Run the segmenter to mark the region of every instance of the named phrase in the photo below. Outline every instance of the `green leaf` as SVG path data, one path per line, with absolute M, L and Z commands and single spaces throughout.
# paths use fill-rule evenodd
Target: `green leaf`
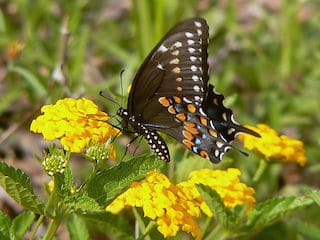
M 164 164 L 161 160 L 160 160 L 154 155 L 147 156 L 143 155 L 126 162 L 122 162 L 118 165 L 114 167 L 100 172 L 88 183 L 87 187 L 88 195 L 102 205 L 106 205 L 127 188 L 133 181 L 137 181 L 143 179 L 149 171 L 158 168 Z
M 319 207 L 320 205 L 320 192 L 319 190 L 315 190 L 310 188 L 307 188 L 303 191 L 305 191 L 306 195 L 313 199 L 317 204 Z
M 217 220 L 217 221 L 223 225 L 225 225 L 227 220 L 227 216 L 226 209 L 221 198 L 217 192 L 213 190 L 209 187 L 205 185 L 201 184 L 200 183 L 197 187 L 203 199 L 207 204 L 210 209 Z
M 28 176 L 19 169 L 16 169 L 7 165 L 6 163 L 0 161 L 0 184 L 5 190 L 13 199 L 24 207 L 38 214 L 42 215 L 44 211 L 44 205 L 40 201 L 33 191 L 30 179 Z
M 103 208 L 93 199 L 87 196 L 81 196 L 77 197 L 71 196 L 66 198 L 64 203 L 66 207 L 73 210 L 73 212 L 80 214 L 82 213 L 95 212 L 103 210 Z
M 0 210 L 0 239 L 10 239 L 10 229 L 12 225 L 12 220 L 6 215 L 2 212 Z
M 23 237 L 28 230 L 31 226 L 35 218 L 35 214 L 33 212 L 29 211 L 25 211 L 20 214 L 13 220 L 13 224 L 11 228 L 11 233 L 13 237 L 14 235 L 14 239 L 23 239 Z
M 277 197 L 259 204 L 252 209 L 249 213 L 247 217 L 247 222 L 246 226 L 247 230 L 258 230 L 270 225 L 279 220 L 285 216 L 289 215 L 302 208 L 311 205 L 314 201 L 305 197 Z
M 73 187 L 73 177 L 69 165 L 67 165 L 64 172 L 61 174 L 55 174 L 54 179 L 55 186 L 55 190 L 60 197 L 62 196 L 66 196 L 70 195 L 71 188 Z
M 130 219 L 128 221 L 128 217 L 127 215 L 124 219 L 121 215 L 115 215 L 105 211 L 102 211 L 98 212 L 93 212 L 86 214 L 82 215 L 88 220 L 89 223 L 93 221 L 94 226 L 101 229 L 109 235 L 113 237 L 109 239 L 114 239 L 131 240 L 133 239 L 132 234 L 133 231 L 134 233 L 134 229 L 132 225 L 128 223 Z
M 12 65 L 9 69 L 10 72 L 13 72 L 18 74 L 22 76 L 28 83 L 32 88 L 33 92 L 37 98 L 40 98 L 44 96 L 46 92 L 45 88 L 43 86 L 39 80 L 29 71 L 28 70 L 21 67 L 15 66 Z
M 79 216 L 75 214 L 72 214 L 67 220 L 67 228 L 69 233 L 70 239 L 71 240 L 85 240 L 89 239 L 89 233 L 84 220 Z
M 290 219 L 285 222 L 291 227 L 291 232 L 297 232 L 304 237 L 300 238 L 303 239 L 320 239 L 320 230 L 319 226 L 316 226 L 316 224 L 312 224 L 312 223 L 304 221 L 294 219 Z M 314 222 L 316 223 L 316 221 Z
M 220 196 L 216 191 L 205 185 L 199 184 L 197 187 L 203 199 L 206 203 L 212 212 L 215 218 L 224 228 L 232 230 L 238 225 L 239 225 L 240 219 L 242 215 L 237 211 L 236 210 L 232 211 L 230 209 L 226 208 Z

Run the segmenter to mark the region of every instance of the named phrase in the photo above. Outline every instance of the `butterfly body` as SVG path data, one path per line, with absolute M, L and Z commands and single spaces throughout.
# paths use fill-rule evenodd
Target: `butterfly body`
M 231 148 L 230 143 L 238 132 L 245 132 L 255 135 L 252 131 L 241 126 L 233 119 L 232 111 L 223 105 L 223 95 L 216 93 L 213 86 L 208 83 L 209 77 L 208 73 L 207 50 L 209 39 L 209 28 L 205 20 L 201 18 L 191 18 L 177 25 L 167 33 L 151 52 L 139 69 L 133 81 L 129 95 L 127 109 L 119 108 L 118 115 L 122 118 L 125 130 L 132 128 L 133 132 L 143 136 L 147 141 L 149 145 L 159 158 L 165 161 L 170 161 L 168 147 L 158 132 L 164 133 L 179 141 L 187 148 L 195 153 L 216 163 L 220 161 L 224 153 Z

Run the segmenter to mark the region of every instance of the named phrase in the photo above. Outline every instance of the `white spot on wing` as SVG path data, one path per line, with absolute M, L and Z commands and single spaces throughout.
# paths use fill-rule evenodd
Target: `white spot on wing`
M 163 52 L 169 51 L 167 50 L 169 49 L 162 44 L 158 49 L 158 51 Z
M 198 59 L 194 56 L 190 56 L 190 60 L 193 62 L 194 62 Z
M 196 70 L 197 72 L 197 67 L 194 65 L 191 66 L 191 71 L 195 72 Z
M 157 67 L 159 69 L 164 70 L 164 67 L 160 64 L 158 64 Z
M 193 81 L 199 81 L 200 80 L 198 76 L 197 75 L 193 75 L 192 78 Z
M 173 46 L 177 48 L 178 48 L 182 47 L 182 43 L 178 41 L 174 43 Z
M 192 45 L 196 42 L 195 41 L 190 39 L 188 40 L 187 41 L 188 45 Z
M 191 47 L 189 48 L 188 49 L 189 53 L 194 53 L 195 51 L 195 49 Z
M 188 38 L 192 38 L 194 35 L 194 34 L 189 32 L 185 32 L 186 37 Z
M 201 22 L 197 21 L 194 22 L 194 23 L 196 27 L 200 28 L 202 26 Z
M 191 103 L 193 102 L 185 97 L 183 97 L 183 101 L 187 103 Z
M 200 87 L 198 85 L 194 85 L 193 88 L 194 91 L 199 92 L 200 91 Z

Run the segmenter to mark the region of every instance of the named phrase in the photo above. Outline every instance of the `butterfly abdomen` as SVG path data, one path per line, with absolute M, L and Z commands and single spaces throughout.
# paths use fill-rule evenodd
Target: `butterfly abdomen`
M 118 111 L 118 115 L 122 118 L 124 123 L 123 127 L 125 131 L 130 127 L 134 130 L 133 131 L 139 135 L 142 135 L 147 141 L 150 147 L 156 154 L 161 160 L 168 162 L 170 161 L 170 158 L 168 148 L 166 144 L 160 135 L 155 131 L 144 125 L 141 120 L 137 117 L 132 115 L 133 116 L 129 116 L 128 112 L 126 109 L 120 108 Z

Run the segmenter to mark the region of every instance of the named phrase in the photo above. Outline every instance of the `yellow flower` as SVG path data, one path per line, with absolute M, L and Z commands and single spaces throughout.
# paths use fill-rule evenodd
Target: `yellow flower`
M 199 239 L 201 235 L 201 231 L 194 217 L 200 217 L 200 211 L 196 203 L 193 199 L 189 199 L 185 197 L 180 188 L 171 183 L 168 178 L 164 175 L 155 171 L 152 171 L 147 175 L 145 179 L 139 182 L 134 182 L 128 190 L 116 198 L 111 204 L 107 206 L 106 210 L 115 214 L 120 212 L 124 208 L 128 206 L 142 207 L 145 216 L 148 217 L 157 222 L 159 232 L 165 237 L 174 237 L 180 229 L 193 235 L 197 239 Z
M 287 137 L 289 136 L 281 135 L 279 136 L 277 132 L 268 126 L 263 124 L 258 124 L 257 127 L 249 126 L 245 126 L 255 131 L 261 135 L 261 138 L 253 137 L 247 134 L 242 134 L 238 136 L 239 140 L 243 142 L 246 149 L 252 150 L 257 152 L 263 155 L 268 159 L 273 159 L 282 162 L 295 162 L 303 166 L 304 166 L 307 160 L 305 156 L 304 147 L 302 142 L 298 140 Z
M 59 139 L 65 150 L 69 150 L 73 152 L 79 153 L 88 145 L 90 141 L 94 143 L 96 142 L 103 143 L 110 137 L 118 134 L 118 130 L 111 127 L 107 122 L 109 118 L 107 114 L 99 110 L 97 106 L 92 101 L 85 98 L 80 99 L 66 98 L 58 101 L 53 105 L 46 105 L 41 108 L 42 115 L 33 120 L 29 129 L 34 132 L 43 134 L 44 139 L 49 140 Z
M 106 210 L 116 214 L 126 207 L 130 206 L 143 207 L 144 215 L 157 222 L 159 232 L 165 237 L 174 237 L 180 229 L 191 234 L 198 240 L 201 236 L 201 231 L 195 219 L 200 217 L 201 213 L 200 209 L 209 216 L 213 216 L 209 208 L 202 199 L 195 185 L 201 183 L 207 185 L 216 190 L 221 197 L 227 207 L 232 208 L 240 204 L 246 204 L 250 207 L 255 203 L 255 199 L 251 196 L 255 193 L 253 189 L 240 182 L 239 178 L 240 172 L 236 169 L 229 169 L 225 171 L 219 170 L 202 169 L 204 170 L 195 171 L 190 174 L 189 179 L 176 185 L 170 182 L 168 178 L 164 175 L 155 171 L 149 173 L 145 179 L 139 182 L 134 182 L 128 190 L 116 198 L 111 204 L 107 206 Z
M 240 172 L 238 169 L 230 168 L 226 170 L 221 170 L 203 169 L 191 172 L 188 180 L 180 183 L 177 185 L 182 189 L 185 194 L 197 200 L 199 204 L 202 211 L 208 216 L 212 216 L 212 213 L 206 203 L 202 199 L 199 192 L 197 191 L 196 184 L 202 184 L 206 185 L 210 187 L 218 193 L 223 201 L 225 206 L 229 208 L 233 208 L 237 205 L 248 205 L 248 210 L 253 206 L 255 202 L 255 198 L 252 196 L 255 192 L 253 188 L 247 186 L 243 183 L 241 183 L 239 178 Z

